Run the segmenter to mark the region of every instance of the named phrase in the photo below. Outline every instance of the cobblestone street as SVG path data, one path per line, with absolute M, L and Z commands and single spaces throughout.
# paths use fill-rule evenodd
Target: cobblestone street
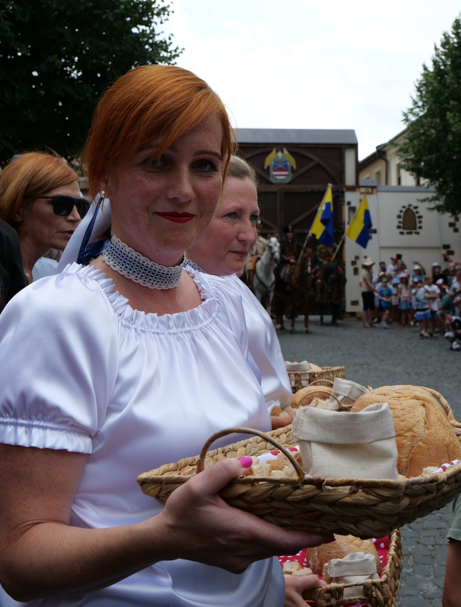
M 374 387 L 396 384 L 407 384 L 427 386 L 439 391 L 449 402 L 457 419 L 461 419 L 461 400 L 459 396 L 459 371 L 461 360 L 461 353 L 450 351 L 448 342 L 442 337 L 420 340 L 417 328 L 402 329 L 395 326 L 387 330 L 378 327 L 366 330 L 358 320 L 340 321 L 338 327 L 329 326 L 329 317 L 325 317 L 326 323 L 323 327 L 318 326 L 318 317 L 312 317 L 310 321 L 312 334 L 306 335 L 303 331 L 303 323 L 300 318 L 296 323 L 297 333 L 293 335 L 286 330 L 278 333 L 285 360 L 294 361 L 308 360 L 321 366 L 346 365 L 346 378 Z M 402 528 L 404 560 L 398 607 L 441 607 L 441 600 L 448 543 L 446 537 L 452 518 L 452 509 L 450 504 L 443 509 Z

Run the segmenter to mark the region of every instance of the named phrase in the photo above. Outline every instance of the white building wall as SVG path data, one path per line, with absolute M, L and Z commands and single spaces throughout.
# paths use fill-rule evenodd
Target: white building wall
M 443 251 L 455 260 L 461 260 L 461 221 L 456 222 L 450 215 L 442 215 L 429 209 L 430 204 L 418 202 L 429 194 L 423 188 L 413 187 L 377 187 L 376 195 L 367 195 L 373 226 L 377 230 L 377 234 L 373 234 L 367 248 L 364 249 L 346 237 L 345 242 L 346 292 L 346 312 L 360 312 L 362 308 L 360 281 L 361 263 L 366 256 L 371 257 L 375 263 L 373 270 L 377 273 L 380 260 L 390 265 L 390 259 L 399 252 L 411 273 L 415 262 L 421 263 L 427 272 L 431 271 L 432 263 L 437 262 L 443 267 L 448 264 L 443 259 Z M 411 205 L 420 219 L 417 234 L 403 230 L 398 215 L 403 216 L 404 209 Z M 346 230 L 349 224 L 348 206 L 358 207 L 363 196 L 357 192 L 346 193 Z M 354 274 L 354 268 L 358 268 L 358 274 Z M 347 205 L 347 201 L 351 201 L 351 205 Z

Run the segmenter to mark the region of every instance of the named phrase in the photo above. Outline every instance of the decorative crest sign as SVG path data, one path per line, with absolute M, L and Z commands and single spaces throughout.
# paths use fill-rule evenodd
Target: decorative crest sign
M 292 169 L 296 171 L 296 162 L 292 155 L 288 152 L 286 148 L 283 148 L 283 152 L 274 148 L 272 152 L 266 157 L 264 167 L 266 170 L 269 166 L 270 181 L 273 183 L 289 183 L 292 178 Z

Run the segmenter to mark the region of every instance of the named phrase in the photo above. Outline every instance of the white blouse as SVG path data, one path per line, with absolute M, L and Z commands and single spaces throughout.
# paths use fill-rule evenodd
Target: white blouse
M 261 374 L 261 385 L 269 412 L 276 406 L 284 409 L 290 405 L 293 395 L 280 346 L 272 320 L 267 312 L 247 286 L 235 274 L 224 278 L 228 284 L 232 285 L 242 297 L 248 335 L 248 344 L 249 350 L 258 367 Z
M 271 422 L 248 346 L 241 298 L 219 278 L 188 271 L 201 293 L 202 305 L 187 312 L 161 316 L 135 311 L 98 269 L 72 264 L 61 274 L 39 280 L 20 292 L 7 306 L 0 317 L 0 443 L 65 450 L 90 454 L 72 504 L 71 525 L 84 528 L 103 528 L 138 523 L 161 512 L 162 506 L 142 493 L 135 479 L 140 473 L 200 452 L 205 440 L 216 431 L 233 426 L 245 426 L 270 431 Z M 33 601 L 30 606 L 103 606 L 116 605 L 172 607 L 282 607 L 284 600 L 284 579 L 276 558 L 253 563 L 244 574 L 236 575 L 215 567 L 183 560 L 158 563 L 106 589 L 79 596 Z M 216 442 L 215 447 L 248 437 L 233 435 Z M 0 599 L 2 607 L 16 604 L 4 594 Z

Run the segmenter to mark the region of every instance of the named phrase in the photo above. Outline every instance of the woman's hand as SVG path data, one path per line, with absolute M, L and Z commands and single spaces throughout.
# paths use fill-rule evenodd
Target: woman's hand
M 272 430 L 275 430 L 279 428 L 284 427 L 288 425 L 293 423 L 293 412 L 291 412 L 287 415 L 283 416 L 272 416 L 271 414 L 271 418 Z
M 302 596 L 303 592 L 324 586 L 325 582 L 321 580 L 314 574 L 302 577 L 292 576 L 285 576 L 285 598 L 284 607 L 306 607 L 306 603 Z
M 228 505 L 218 494 L 230 481 L 243 473 L 243 467 L 237 459 L 225 459 L 205 470 L 176 490 L 169 498 L 164 510 L 156 519 L 161 519 L 161 531 L 156 524 L 156 536 L 151 541 L 160 541 L 167 551 L 162 554 L 165 560 L 183 558 L 219 567 L 234 573 L 243 573 L 252 562 L 278 555 L 288 555 L 295 554 L 304 548 L 314 546 L 333 541 L 333 537 L 328 535 L 315 535 L 303 532 L 288 531 L 271 524 L 243 511 Z

